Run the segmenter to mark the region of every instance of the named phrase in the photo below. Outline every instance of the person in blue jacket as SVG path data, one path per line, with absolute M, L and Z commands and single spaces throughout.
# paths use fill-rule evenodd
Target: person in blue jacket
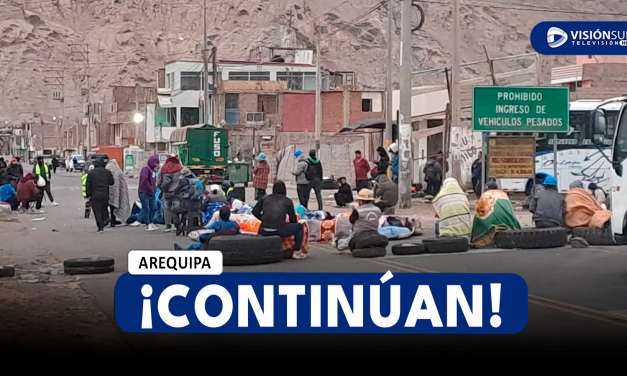
M 19 202 L 18 202 L 15 189 L 12 184 L 7 182 L 0 187 L 0 202 L 5 202 L 11 205 L 11 210 L 16 211 L 19 207 Z
M 398 184 L 398 168 L 399 160 L 398 149 L 398 145 L 397 143 L 393 143 L 392 145 L 391 143 L 389 150 L 392 155 L 391 165 L 392 175 L 392 179 L 395 184 Z

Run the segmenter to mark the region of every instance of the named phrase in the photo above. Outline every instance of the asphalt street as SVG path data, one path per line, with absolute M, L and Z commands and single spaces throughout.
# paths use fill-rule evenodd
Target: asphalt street
M 374 259 L 358 259 L 351 256 L 350 252 L 341 254 L 325 244 L 315 243 L 311 245 L 310 258 L 302 260 L 285 260 L 280 263 L 261 266 L 225 267 L 224 272 L 332 272 L 365 273 L 443 273 L 514 273 L 524 277 L 529 289 L 529 317 L 527 327 L 519 334 L 507 336 L 465 336 L 419 335 L 410 337 L 389 335 L 381 336 L 356 336 L 317 335 L 306 337 L 307 343 L 324 345 L 328 347 L 361 344 L 395 345 L 401 342 L 413 345 L 441 344 L 472 345 L 553 345 L 566 344 L 607 345 L 627 339 L 627 250 L 625 246 L 528 250 L 474 250 L 461 254 L 403 256 L 393 256 L 389 250 L 387 257 Z M 104 234 L 96 234 L 95 220 L 83 218 L 83 200 L 81 196 L 80 174 L 58 171 L 52 179 L 52 192 L 59 206 L 53 207 L 44 202 L 44 221 L 27 223 L 38 216 L 21 215 L 21 221 L 32 228 L 28 233 L 19 234 L 10 251 L 19 252 L 18 247 L 39 247 L 60 259 L 101 255 L 115 258 L 116 271 L 112 273 L 82 277 L 82 288 L 95 297 L 102 310 L 114 321 L 114 288 L 117 278 L 127 271 L 127 255 L 130 250 L 170 250 L 176 241 L 183 246 L 191 244 L 190 239 L 161 231 L 149 233 L 140 228 L 123 227 L 107 228 Z M 203 351 L 208 346 L 215 345 L 216 340 L 236 343 L 242 339 L 241 335 L 176 335 L 124 333 L 120 330 L 126 341 L 134 347 L 141 350 L 155 347 Z M 286 337 L 259 335 L 254 338 L 269 344 L 282 344 Z M 136 199 L 137 180 L 129 180 L 131 199 Z M 411 237 L 409 241 L 420 242 L 420 237 Z

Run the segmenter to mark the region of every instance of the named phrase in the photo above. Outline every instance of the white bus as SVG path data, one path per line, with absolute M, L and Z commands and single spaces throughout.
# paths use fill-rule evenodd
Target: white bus
M 571 183 L 576 180 L 581 180 L 586 185 L 593 182 L 608 192 L 610 187 L 610 173 L 611 165 L 593 142 L 593 120 L 598 106 L 603 104 L 600 108 L 604 111 L 606 128 L 604 132 L 603 146 L 601 148 L 606 155 L 610 157 L 614 130 L 622 103 L 605 103 L 601 100 L 578 100 L 570 103 L 570 133 L 557 135 L 558 147 L 557 157 L 558 163 L 558 187 L 561 192 L 567 192 Z M 541 183 L 546 175 L 554 175 L 554 156 L 553 152 L 554 138 L 553 134 L 540 134 L 535 134 L 537 138 L 536 149 L 536 172 L 537 182 Z M 531 193 L 534 184 L 531 179 L 500 179 L 500 184 L 503 190 L 513 192 L 525 192 L 528 197 Z
M 610 187 L 607 191 L 609 194 L 609 208 L 612 212 L 611 221 L 611 232 L 621 237 L 621 243 L 624 244 L 627 239 L 627 114 L 625 110 L 627 107 L 627 96 L 608 100 L 602 103 L 595 115 L 594 121 L 593 142 L 600 148 L 604 146 L 606 137 L 605 132 L 607 128 L 607 111 L 604 109 L 611 105 L 615 105 L 619 107 L 619 114 L 616 120 L 615 129 L 609 161 L 606 161 L 610 167 L 609 171 Z

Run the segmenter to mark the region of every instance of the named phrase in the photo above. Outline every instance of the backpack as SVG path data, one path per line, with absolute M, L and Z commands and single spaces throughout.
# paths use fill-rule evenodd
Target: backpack
M 307 161 L 308 165 L 305 176 L 308 181 L 311 181 L 318 177 L 317 174 L 317 166 L 313 164 L 308 162 Z

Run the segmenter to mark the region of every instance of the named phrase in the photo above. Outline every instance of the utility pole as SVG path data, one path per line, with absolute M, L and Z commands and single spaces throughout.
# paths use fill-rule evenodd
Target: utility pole
M 204 24 L 203 39 L 203 60 L 204 64 L 203 75 L 204 102 L 204 113 L 203 120 L 204 124 L 210 124 L 209 109 L 210 104 L 209 102 L 208 79 L 208 67 L 207 30 L 207 18 L 206 14 L 207 6 L 207 2 L 208 1 L 204 0 L 203 15 Z
M 316 83 L 315 120 L 315 133 L 316 153 L 318 158 L 320 158 L 319 153 L 320 148 L 321 130 L 322 105 L 321 104 L 321 70 L 320 65 L 321 61 L 320 46 L 320 37 L 319 30 L 317 22 L 315 26 L 316 48 Z
M 212 81 L 213 81 L 212 85 L 211 106 L 209 124 L 214 125 L 213 118 L 216 107 L 215 105 L 217 89 L 217 48 L 214 44 L 212 47 Z
M 87 44 L 71 44 L 71 57 L 78 57 L 78 60 L 72 60 L 75 61 L 82 61 L 86 63 L 83 73 L 80 73 L 80 69 L 75 75 L 75 77 L 80 79 L 81 83 L 81 96 L 85 97 L 85 101 L 87 105 L 87 123 L 88 143 L 87 152 L 90 153 L 92 146 L 92 106 L 90 96 L 91 87 L 90 82 L 89 45 Z M 82 88 L 82 82 L 86 79 L 87 88 Z
M 387 8 L 388 14 L 388 53 L 386 85 L 386 116 L 385 141 L 385 148 L 388 149 L 393 142 L 393 110 L 392 106 L 393 98 L 393 61 L 393 48 L 394 24 L 393 12 L 394 14 L 393 0 L 388 0 Z
M 402 5 L 401 16 L 402 20 L 401 31 L 401 47 L 400 60 L 401 64 L 400 81 L 400 106 L 399 133 L 399 152 L 400 156 L 399 177 L 399 208 L 407 208 L 411 207 L 412 169 L 413 171 L 412 158 L 412 145 L 411 138 L 412 134 L 411 115 L 411 94 L 412 46 L 412 27 L 411 23 L 412 13 L 412 0 L 402 0 Z
M 459 0 L 453 0 L 453 37 L 452 70 L 452 92 L 451 125 L 451 129 L 460 125 L 460 59 L 459 22 Z M 453 176 L 459 180 L 462 176 Z M 460 171 L 462 169 L 453 169 L 453 171 Z M 484 164 L 483 169 L 485 176 L 485 166 Z M 455 162 L 452 159 L 451 162 Z
M 61 119 L 60 123 L 57 128 L 58 145 L 61 150 L 63 148 L 62 141 L 62 137 L 64 122 L 64 70 L 46 70 L 45 73 L 44 82 L 46 86 L 50 86 L 58 90 L 53 90 L 53 100 L 61 102 Z

